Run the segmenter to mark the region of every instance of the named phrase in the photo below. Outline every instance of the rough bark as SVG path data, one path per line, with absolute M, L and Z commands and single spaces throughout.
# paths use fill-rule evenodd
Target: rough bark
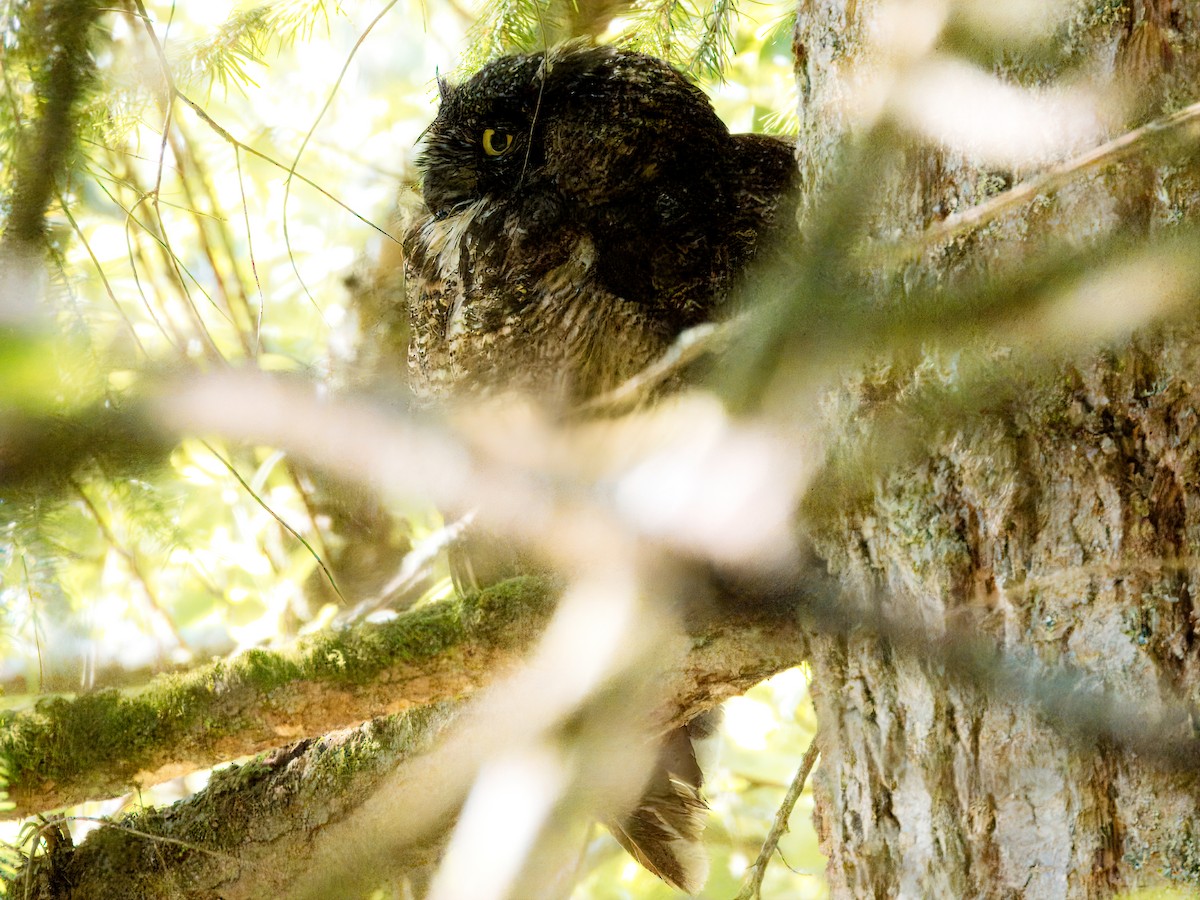
M 925 451 L 889 473 L 871 495 L 814 515 L 824 553 L 847 591 L 882 593 L 887 617 L 922 624 L 935 637 L 947 629 L 971 629 L 1044 664 L 1063 665 L 1148 712 L 1198 699 L 1194 562 L 1200 545 L 1200 447 L 1196 424 L 1199 331 L 1194 320 L 1178 318 L 1099 348 L 1079 348 L 1028 374 L 995 356 L 1001 390 L 983 397 L 978 381 L 969 417 L 927 422 Z M 863 637 L 825 636 L 813 640 L 813 687 L 821 729 L 821 763 L 814 777 L 817 816 L 833 897 L 1102 897 L 1162 880 L 1198 887 L 1195 779 L 1100 741 L 1068 737 L 1032 708 L 949 676 L 937 659 L 886 649 Z M 1086 244 L 1120 228 L 1137 240 L 1161 234 L 1196 208 L 1200 183 L 1194 159 L 1180 163 L 1151 158 L 1092 173 L 970 235 L 941 245 L 893 280 L 899 304 L 914 285 L 954 285 L 969 276 L 998 270 L 1058 241 Z M 1048 86 L 1070 67 L 1100 87 L 1121 86 L 1134 101 L 1121 129 L 1194 101 L 1200 25 L 1194 4 L 1068 4 L 1053 39 L 1055 55 L 1025 65 L 1017 53 L 991 69 L 1012 83 Z M 796 42 L 803 90 L 801 157 L 813 216 L 851 130 L 843 101 L 872 58 L 883 3 L 801 2 Z M 877 184 L 868 229 L 877 236 L 911 235 L 1033 172 L 998 172 L 969 157 L 913 139 L 891 177 Z M 833 443 L 846 442 L 918 385 L 917 367 L 900 362 L 860 377 L 842 396 Z M 1190 735 L 1190 723 L 1179 720 L 1176 735 Z M 1093 324 L 1081 317 L 1073 323 L 1085 334 Z

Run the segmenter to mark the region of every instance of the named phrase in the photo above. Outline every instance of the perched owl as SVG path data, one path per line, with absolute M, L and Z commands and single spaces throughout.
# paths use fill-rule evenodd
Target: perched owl
M 516 391 L 533 397 L 554 410 L 564 410 L 615 387 L 661 355 L 683 330 L 722 315 L 747 266 L 765 245 L 780 245 L 796 225 L 786 199 L 797 185 L 792 145 L 767 136 L 730 134 L 702 92 L 662 60 L 610 47 L 575 47 L 501 58 L 458 86 L 441 83 L 441 108 L 427 131 L 419 161 L 426 213 L 410 226 L 404 242 L 410 323 L 409 368 L 414 391 L 425 399 L 469 397 Z M 658 767 L 637 810 L 612 828 L 619 841 L 648 868 L 682 890 L 699 891 L 708 869 L 700 840 L 706 810 L 688 729 L 665 741 Z
M 613 388 L 661 354 L 681 331 L 719 315 L 739 277 L 764 241 L 795 225 L 790 211 L 776 215 L 797 174 L 791 144 L 763 135 L 731 135 L 701 91 L 661 60 L 609 47 L 567 47 L 552 52 L 500 58 L 460 85 L 441 84 L 441 104 L 418 162 L 427 214 L 410 228 L 405 243 L 411 331 L 409 362 L 414 389 L 423 397 L 517 391 L 532 394 L 548 405 L 566 406 Z

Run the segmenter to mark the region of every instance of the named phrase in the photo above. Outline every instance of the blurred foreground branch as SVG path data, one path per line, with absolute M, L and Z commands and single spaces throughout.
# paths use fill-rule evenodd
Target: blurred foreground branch
M 423 494 L 450 509 L 480 502 L 480 522 L 518 544 L 542 547 L 567 570 L 608 574 L 641 560 L 665 598 L 707 597 L 716 608 L 685 609 L 688 646 L 653 683 L 663 685 L 649 733 L 677 724 L 805 657 L 808 634 L 827 634 L 845 642 L 881 642 L 894 653 L 993 695 L 1029 706 L 1084 750 L 1102 744 L 1133 753 L 1152 765 L 1195 779 L 1200 743 L 1190 732 L 1188 707 L 1176 701 L 1152 711 L 1095 683 L 1094 676 L 1007 648 L 966 625 L 933 633 L 922 623 L 892 620 L 878 595 L 854 601 L 792 537 L 786 550 L 774 534 L 751 532 L 772 523 L 767 504 L 754 500 L 757 519 L 732 522 L 710 513 L 721 540 L 710 544 L 704 532 L 662 528 L 664 506 L 653 506 L 653 519 L 623 497 L 644 498 L 641 480 L 630 493 L 611 471 L 613 491 L 580 491 L 580 471 L 545 460 L 566 438 L 541 420 L 505 420 L 504 442 L 491 444 L 485 420 L 455 427 L 403 418 L 359 404 L 319 401 L 306 386 L 248 375 L 225 375 L 168 385 L 158 400 L 144 402 L 142 421 L 156 421 L 169 434 L 208 434 L 282 447 L 321 469 L 395 495 Z M 174 811 L 138 815 L 124 824 L 172 843 L 108 827 L 73 852 L 81 873 L 112 873 L 104 855 L 112 851 L 146 860 L 129 871 L 128 896 L 156 896 L 164 870 L 170 883 L 205 884 L 227 896 L 300 895 L 302 880 L 331 872 L 347 878 L 346 854 L 354 855 L 363 878 L 379 878 L 412 851 L 424 860 L 440 846 L 439 830 L 450 822 L 482 761 L 508 747 L 521 730 L 511 721 L 503 728 L 476 728 L 420 758 L 421 775 L 403 765 L 384 789 L 377 773 L 349 794 L 371 797 L 369 806 L 330 797 L 346 793 L 346 782 L 281 784 L 273 777 L 296 779 L 330 743 L 304 744 L 267 762 L 261 805 L 239 785 L 245 827 L 216 843 L 194 823 L 230 810 L 205 803 L 227 803 L 228 778 Z M 313 734 L 384 710 L 447 700 L 503 677 L 546 619 L 550 598 L 532 587 L 526 607 L 489 606 L 490 591 L 480 598 L 489 612 L 481 631 L 468 606 L 433 607 L 392 624 L 411 637 L 403 651 L 387 651 L 386 626 L 348 633 L 363 644 L 336 645 L 337 635 L 312 639 L 306 672 L 280 667 L 279 695 L 250 695 L 249 717 L 267 718 L 266 724 L 247 729 L 243 752 L 293 734 Z M 786 516 L 772 528 L 790 530 L 803 479 L 776 465 L 770 436 L 726 424 L 733 437 L 704 443 L 701 457 L 665 454 L 678 483 L 670 501 L 697 495 L 717 470 L 739 475 L 726 483 L 757 498 L 754 471 L 766 469 Z M 538 669 L 499 711 L 537 717 L 527 693 L 533 683 L 558 687 L 562 678 Z M 314 700 L 294 715 L 292 696 L 309 696 L 292 681 L 315 675 Z M 199 747 L 209 720 L 189 710 L 181 719 Z M 736 538 L 773 552 L 721 559 Z M 629 456 L 624 462 L 654 483 L 657 470 L 620 441 Z M 164 738 L 141 768 L 164 767 L 173 760 Z M 446 616 L 452 640 L 421 624 L 422 616 Z M 274 671 L 275 656 L 248 653 L 245 664 Z M 296 796 L 290 817 L 267 800 Z M 560 714 L 598 689 L 593 685 L 576 700 L 560 696 Z M 303 865 L 294 861 L 296 847 L 316 847 Z M 358 668 L 363 657 L 388 659 L 377 669 Z M 559 662 L 579 667 L 578 649 L 560 655 Z M 181 694 L 190 702 L 205 689 L 202 680 Z M 304 896 L 329 896 L 321 879 Z M 698 521 L 685 504 L 678 512 L 680 522 Z M 37 760 L 16 776 L 44 770 Z M 426 667 L 438 675 L 432 688 L 425 681 Z M 293 793 L 328 789 L 329 797 Z M 107 841 L 120 841 L 121 850 L 106 851 Z M 222 747 L 224 759 L 237 754 L 236 747 Z M 497 655 L 473 659 L 479 648 Z M 231 876 L 229 856 L 241 860 Z M 398 683 L 422 687 L 413 695 Z M 490 723 L 505 721 L 494 708 Z M 340 716 L 321 719 L 334 706 Z
M 983 202 L 951 215 L 912 238 L 895 246 L 882 248 L 882 252 L 893 261 L 915 257 L 951 239 L 986 225 L 1042 195 L 1053 193 L 1083 175 L 1147 152 L 1150 145 L 1174 140 L 1184 147 L 1193 147 L 1200 124 L 1200 103 L 1194 103 L 1169 115 L 1132 130 L 1102 145 L 1063 162 Z
M 569 568 L 608 567 L 653 549 L 661 558 L 699 559 L 711 592 L 734 602 L 731 612 L 799 611 L 806 629 L 851 640 L 879 640 L 971 684 L 1033 706 L 1060 729 L 1086 743 L 1105 739 L 1167 769 L 1191 769 L 1200 754 L 1200 743 L 1185 726 L 1190 713 L 1185 704 L 1169 704 L 1155 713 L 1099 687 L 1088 674 L 1047 664 L 1031 655 L 1018 656 L 968 626 L 931 634 L 922 624 L 888 619 L 880 597 L 850 602 L 839 584 L 791 540 L 790 549 L 765 541 L 777 554 L 758 557 L 752 568 L 709 555 L 704 535 L 683 543 L 646 532 L 653 525 L 630 519 L 637 510 L 615 508 L 606 494 L 581 494 L 569 472 L 553 473 L 543 455 L 556 444 L 542 422 L 506 422 L 506 443 L 500 448 L 466 442 L 450 429 L 397 417 L 364 405 L 318 401 L 303 385 L 248 375 L 223 375 L 176 384 L 146 408 L 145 418 L 176 434 L 219 434 L 232 439 L 284 447 L 311 465 L 391 494 L 424 495 L 446 509 L 463 509 L 479 503 L 481 524 L 517 544 L 545 549 L 557 563 Z M 780 468 L 771 473 L 784 510 L 794 511 L 799 487 Z M 714 449 L 734 454 L 728 472 L 745 470 L 738 444 Z M 724 549 L 730 544 L 730 523 L 715 521 Z M 712 476 L 710 468 L 698 467 L 689 473 L 699 483 Z M 681 495 L 695 494 L 701 488 L 683 483 Z M 755 508 L 766 521 L 769 510 L 760 502 Z

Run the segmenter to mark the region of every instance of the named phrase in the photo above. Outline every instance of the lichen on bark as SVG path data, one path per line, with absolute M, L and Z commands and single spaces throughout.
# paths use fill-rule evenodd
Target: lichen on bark
M 930 250 L 896 276 L 870 282 L 900 308 L 934 291 L 952 300 L 981 280 L 1019 286 L 1015 275 L 1083 250 L 1077 270 L 1060 270 L 1094 306 L 1080 305 L 1064 339 L 1028 300 L 1054 282 L 1028 278 L 1028 297 L 1013 297 L 1023 317 L 981 317 L 976 330 L 939 334 L 936 315 L 919 350 L 872 361 L 831 394 L 824 408 L 840 494 L 825 488 L 807 518 L 832 569 L 848 594 L 882 597 L 883 617 L 921 624 L 929 635 L 973 633 L 989 638 L 1015 658 L 1065 668 L 1149 715 L 1194 703 L 1200 686 L 1195 660 L 1194 567 L 1200 536 L 1196 426 L 1198 325 L 1187 305 L 1134 333 L 1094 329 L 1106 278 L 1119 279 L 1118 261 L 1144 259 L 1173 241 L 1194 251 L 1193 220 L 1200 184 L 1194 154 L 1155 152 L 1131 163 L 1081 174 L 1071 184 Z M 815 636 L 812 662 L 823 758 L 814 778 L 817 813 L 833 896 L 1098 897 L 1163 881 L 1199 887 L 1186 825 L 1200 814 L 1194 779 L 1078 731 L 1066 734 L 1034 706 L 949 674 L 937 656 L 897 651 L 864 636 Z M 988 72 L 1005 81 L 1047 91 L 1070 72 L 1083 72 L 1098 91 L 1118 83 L 1139 97 L 1111 134 L 1195 101 L 1198 22 L 1175 3 L 1067 3 L 1041 58 L 1023 61 L 1018 51 L 993 59 Z M 849 75 L 871 52 L 884 4 L 819 2 L 804 2 L 796 36 L 804 59 L 801 158 L 813 147 L 810 215 L 818 215 L 823 185 L 831 184 L 852 129 L 844 112 Z M 970 156 L 909 137 L 906 151 L 893 156 L 862 221 L 877 244 L 912 235 L 977 200 L 996 172 Z M 1133 287 L 1108 302 L 1137 311 L 1152 306 L 1164 267 L 1145 266 L 1145 298 Z M 1192 734 L 1186 720 L 1165 723 L 1163 737 Z M 1194 296 L 1195 280 L 1185 274 L 1185 296 Z

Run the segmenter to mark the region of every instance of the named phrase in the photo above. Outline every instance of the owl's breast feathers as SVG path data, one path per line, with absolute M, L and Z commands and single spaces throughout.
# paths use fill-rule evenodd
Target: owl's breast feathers
M 614 48 L 571 48 L 496 61 L 462 85 L 448 88 L 420 160 L 427 215 L 416 222 L 405 237 L 407 286 L 411 320 L 410 368 L 417 392 L 427 397 L 517 391 L 535 394 L 552 405 L 572 404 L 614 387 L 659 356 L 683 329 L 720 315 L 743 272 L 765 240 L 775 240 L 795 226 L 789 213 L 776 214 L 798 175 L 789 144 L 757 135 L 730 135 L 700 91 L 662 61 Z

